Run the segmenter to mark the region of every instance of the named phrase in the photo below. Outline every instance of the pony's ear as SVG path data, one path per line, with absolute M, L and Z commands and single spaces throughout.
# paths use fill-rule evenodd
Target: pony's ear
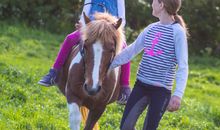
M 85 12 L 83 12 L 84 20 L 85 20 L 85 24 L 87 24 L 91 21 L 88 16 L 86 16 Z
M 116 24 L 113 24 L 116 29 L 118 29 L 120 26 L 122 22 L 122 18 L 119 18 L 119 19 Z

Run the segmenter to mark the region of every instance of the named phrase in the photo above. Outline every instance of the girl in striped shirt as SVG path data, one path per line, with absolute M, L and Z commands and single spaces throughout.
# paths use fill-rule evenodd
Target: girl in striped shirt
M 143 128 L 143 130 L 156 130 L 161 119 L 166 109 L 170 111 L 175 111 L 179 109 L 181 101 L 186 85 L 188 74 L 188 58 L 187 35 L 188 33 L 184 22 L 181 16 L 177 14 L 181 6 L 181 0 L 153 0 L 152 6 L 153 10 L 152 14 L 159 19 L 159 21 L 151 24 L 145 28 L 143 32 L 139 34 L 138 38 L 129 46 L 122 51 L 114 60 L 111 65 L 111 69 L 128 62 L 135 56 L 142 51 L 143 51 L 142 57 L 137 74 L 137 79 L 132 92 L 130 96 L 126 105 L 124 113 L 121 122 L 120 130 L 133 130 L 136 122 L 138 118 L 143 111 L 148 105 L 148 110 Z M 176 78 L 176 89 L 171 97 L 171 92 L 173 84 L 174 78 Z

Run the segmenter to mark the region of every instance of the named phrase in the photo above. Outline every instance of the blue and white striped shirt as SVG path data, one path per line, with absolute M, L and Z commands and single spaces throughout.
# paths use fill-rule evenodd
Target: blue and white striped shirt
M 185 89 L 188 76 L 188 54 L 187 39 L 185 31 L 179 23 L 175 23 L 167 25 L 162 24 L 158 22 L 155 23 L 151 24 L 147 27 L 144 30 L 133 43 L 126 48 L 118 55 L 115 58 L 111 65 L 111 68 L 114 68 L 120 65 L 124 64 L 128 62 L 135 56 L 143 50 L 144 50 L 137 74 L 137 79 L 144 83 L 160 87 L 164 87 L 169 90 L 173 89 L 172 88 L 175 76 L 176 76 L 176 88 L 173 94 L 181 98 L 182 98 Z M 177 73 L 176 70 L 177 65 L 178 66 Z

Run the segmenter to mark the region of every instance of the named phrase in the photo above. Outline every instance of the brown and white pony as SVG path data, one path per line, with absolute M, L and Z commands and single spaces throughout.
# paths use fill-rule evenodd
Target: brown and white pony
M 84 17 L 86 24 L 81 30 L 82 40 L 82 44 L 81 44 L 73 49 L 68 59 L 63 68 L 60 72 L 58 77 L 58 85 L 62 93 L 66 96 L 68 104 L 69 112 L 69 116 L 70 126 L 71 130 L 79 130 L 82 117 L 80 111 L 80 107 L 83 106 L 87 107 L 89 110 L 88 116 L 84 130 L 92 130 L 92 129 L 104 111 L 107 104 L 114 102 L 117 98 L 119 93 L 120 86 L 119 81 L 120 69 L 116 68 L 112 70 L 109 70 L 109 66 L 114 57 L 120 51 L 122 47 L 123 35 L 122 29 L 120 26 L 122 21 L 120 18 L 119 20 L 109 14 L 105 13 L 96 13 L 94 16 L 95 20 L 91 21 L 84 13 Z

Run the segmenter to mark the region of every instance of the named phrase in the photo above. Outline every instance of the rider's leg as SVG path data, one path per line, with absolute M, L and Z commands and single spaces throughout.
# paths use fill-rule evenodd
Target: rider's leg
M 77 31 L 73 32 L 72 33 L 67 35 L 61 47 L 54 64 L 52 68 L 50 69 L 48 74 L 43 77 L 42 78 L 38 83 L 39 84 L 45 86 L 51 86 L 55 84 L 55 80 L 57 75 L 57 71 L 60 69 L 61 69 L 65 62 L 68 56 L 71 51 L 72 47 L 79 43 L 80 39 L 80 33 L 77 29 Z
M 120 80 L 121 88 L 120 93 L 118 99 L 118 101 L 116 101 L 120 104 L 126 104 L 127 101 L 130 95 L 131 91 L 129 83 L 130 81 L 130 62 L 127 63 L 121 66 L 121 75 Z M 124 43 L 123 48 L 125 48 L 127 46 L 125 42 Z

